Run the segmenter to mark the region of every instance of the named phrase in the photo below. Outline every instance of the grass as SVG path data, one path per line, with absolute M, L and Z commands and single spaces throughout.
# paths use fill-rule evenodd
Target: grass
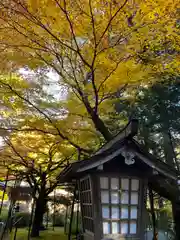
M 41 231 L 40 234 L 40 238 L 34 238 L 31 240 L 38 240 L 36 239 L 47 240 L 67 240 L 67 236 L 64 233 L 64 228 L 55 228 L 55 230 L 54 231 L 49 229 L 50 230 Z M 16 240 L 25 240 L 27 239 L 28 231 L 25 229 L 18 229 Z M 11 240 L 13 240 L 14 234 L 14 232 L 11 237 Z

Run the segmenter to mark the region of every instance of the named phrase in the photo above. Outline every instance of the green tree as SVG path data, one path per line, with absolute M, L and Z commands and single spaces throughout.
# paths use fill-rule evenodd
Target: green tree
M 179 81 L 179 77 L 168 76 L 164 77 L 161 76 L 161 82 L 153 84 L 151 87 L 143 86 L 136 91 L 136 99 L 134 102 L 134 95 L 131 99 L 125 100 L 122 104 L 121 100 L 116 102 L 115 104 L 118 111 L 124 110 L 124 115 L 130 117 L 131 115 L 135 116 L 139 119 L 140 125 L 140 130 L 138 138 L 145 145 L 147 150 L 150 151 L 160 159 L 168 164 L 173 167 L 179 170 L 179 158 L 178 154 L 179 144 L 179 133 L 180 107 L 180 96 Z M 176 228 L 177 237 L 178 239 L 179 216 L 179 212 L 175 202 L 172 202 L 172 206 L 173 212 Z
M 178 122 L 180 118 L 180 107 L 179 103 L 180 99 L 179 78 L 174 78 L 172 77 L 167 80 L 163 80 L 162 82 L 153 84 L 151 87 L 146 87 L 138 88 L 138 92 L 136 92 L 136 101 L 127 100 L 126 104 L 128 105 L 128 116 L 130 117 L 131 115 L 135 116 L 139 119 L 140 125 L 140 132 L 139 136 L 141 141 L 151 150 L 164 161 L 165 161 L 170 165 L 179 168 L 176 153 L 176 149 L 179 145 L 178 135 L 180 130 Z

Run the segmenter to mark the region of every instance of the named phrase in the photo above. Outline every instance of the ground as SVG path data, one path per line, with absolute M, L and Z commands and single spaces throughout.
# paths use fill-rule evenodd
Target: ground
M 44 240 L 60 240 L 58 239 L 63 240 L 67 240 L 67 236 L 65 235 L 64 234 L 64 229 L 62 228 L 55 228 L 55 231 L 54 231 L 50 229 L 46 231 L 41 232 L 40 236 L 42 237 L 38 238 L 33 238 L 33 240 L 39 239 Z M 25 240 L 27 239 L 28 231 L 25 229 L 18 229 L 16 240 Z M 12 240 L 14 239 L 14 234 L 12 234 L 11 239 Z

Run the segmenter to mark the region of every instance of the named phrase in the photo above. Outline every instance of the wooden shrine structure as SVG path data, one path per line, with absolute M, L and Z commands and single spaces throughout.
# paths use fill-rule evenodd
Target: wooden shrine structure
M 10 200 L 15 201 L 31 201 L 32 199 L 32 188 L 28 187 L 21 186 L 18 186 L 14 187 L 7 187 L 7 193 Z
M 143 240 L 145 231 L 146 198 L 148 191 L 151 207 L 153 210 L 152 199 L 152 191 L 156 191 L 161 196 L 170 200 L 180 206 L 180 192 L 178 186 L 180 172 L 158 159 L 148 152 L 145 147 L 137 142 L 135 138 L 138 132 L 138 121 L 132 120 L 123 130 L 88 159 L 73 163 L 66 167 L 61 173 L 58 178 L 61 183 L 71 183 L 75 185 L 78 190 L 80 199 L 83 229 L 82 231 L 83 239 L 87 240 L 114 239 L 120 239 Z M 154 239 L 157 239 L 155 225 L 155 215 L 152 213 L 152 219 L 154 222 Z

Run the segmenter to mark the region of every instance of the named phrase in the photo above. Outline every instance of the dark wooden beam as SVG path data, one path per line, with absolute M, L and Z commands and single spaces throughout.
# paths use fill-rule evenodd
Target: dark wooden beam
M 126 138 L 131 138 L 135 136 L 136 134 L 137 136 L 138 130 L 138 120 L 136 119 L 132 119 L 117 135 L 113 137 L 113 139 L 109 141 L 104 145 L 96 152 L 95 153 L 94 155 L 97 155 L 102 153 L 113 146 L 115 144 L 118 142 L 119 142 Z

